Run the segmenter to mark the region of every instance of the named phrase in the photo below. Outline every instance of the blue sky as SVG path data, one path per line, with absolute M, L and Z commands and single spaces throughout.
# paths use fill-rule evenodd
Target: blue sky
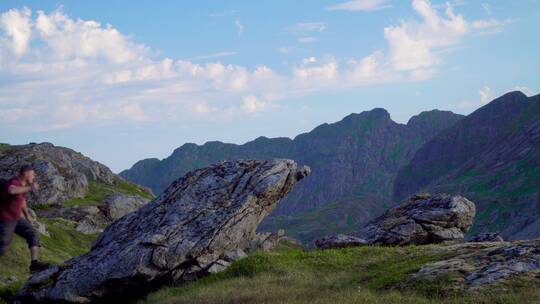
M 437 108 L 467 114 L 505 92 L 518 89 L 531 96 L 540 92 L 540 0 L 504 1 L 400 1 L 394 0 L 224 1 L 0 1 L 0 142 L 15 144 L 46 141 L 75 149 L 107 165 L 117 172 L 144 158 L 168 156 L 177 147 L 187 142 L 203 143 L 212 140 L 242 143 L 258 137 L 295 136 L 325 122 L 334 122 L 349 114 L 380 107 L 386 108 L 396 122 L 405 123 L 413 114 Z

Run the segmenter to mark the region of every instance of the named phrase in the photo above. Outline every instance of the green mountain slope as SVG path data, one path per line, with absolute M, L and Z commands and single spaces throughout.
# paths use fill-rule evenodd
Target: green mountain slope
M 172 181 L 192 169 L 202 167 L 224 159 L 256 158 L 260 159 L 277 158 L 290 158 L 302 165 L 309 165 L 312 170 L 311 176 L 300 184 L 281 202 L 276 210 L 260 226 L 260 230 L 283 228 L 305 241 L 334 232 L 333 226 L 341 229 L 347 222 L 331 223 L 335 218 L 331 215 L 321 214 L 329 224 L 327 229 L 303 229 L 304 225 L 312 225 L 303 214 L 312 210 L 325 210 L 327 205 L 342 202 L 356 202 L 356 207 L 364 210 L 362 216 L 352 216 L 358 224 L 370 219 L 383 212 L 391 201 L 393 183 L 399 168 L 407 164 L 419 147 L 442 130 L 454 124 L 462 116 L 438 110 L 423 113 L 414 117 L 406 124 L 399 124 L 391 120 L 385 109 L 376 109 L 357 114 L 352 114 L 335 123 L 320 125 L 308 133 L 300 134 L 292 140 L 287 138 L 268 138 L 260 137 L 243 145 L 228 144 L 219 142 L 209 142 L 201 146 L 193 144 L 185 144 L 174 151 L 172 155 L 160 161 L 156 159 L 144 160 L 137 163 L 130 169 L 119 174 L 126 179 L 150 187 L 158 193 Z M 274 222 L 275 217 L 281 218 Z
M 494 231 L 500 231 L 506 238 L 527 238 L 538 236 L 540 232 L 540 222 L 536 220 L 540 217 L 540 96 L 528 98 L 520 92 L 511 92 L 497 99 L 473 113 L 423 146 L 416 154 L 411 163 L 402 169 L 396 181 L 394 195 L 397 200 L 417 191 L 440 191 L 463 194 L 477 204 L 478 215 L 471 233 Z

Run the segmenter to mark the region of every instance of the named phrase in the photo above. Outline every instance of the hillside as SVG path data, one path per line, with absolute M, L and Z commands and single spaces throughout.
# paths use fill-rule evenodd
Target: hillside
M 337 224 L 338 228 L 326 227 L 319 229 L 303 228 L 313 223 L 303 220 L 308 214 L 319 213 L 319 223 L 334 222 L 336 215 L 316 211 L 325 210 L 345 200 L 353 209 L 361 206 L 364 211 L 350 215 L 350 221 L 362 223 L 378 215 L 390 205 L 393 182 L 399 168 L 407 164 L 418 148 L 442 130 L 454 124 L 461 116 L 450 112 L 440 111 L 428 111 L 414 117 L 406 124 L 399 124 L 391 120 L 387 111 L 383 109 L 375 109 L 357 114 L 352 114 L 335 123 L 320 125 L 310 132 L 298 135 L 294 139 L 261 137 L 242 145 L 229 144 L 218 142 L 208 142 L 201 146 L 193 144 L 185 144 L 178 148 L 167 158 L 162 160 L 150 159 L 140 161 L 131 168 L 119 174 L 126 179 L 149 187 L 157 193 L 161 192 L 171 181 L 192 169 L 206 166 L 217 161 L 251 158 L 261 159 L 278 158 L 289 158 L 312 167 L 312 176 L 290 193 L 272 214 L 260 225 L 260 230 L 274 230 L 278 228 L 286 228 L 292 235 L 306 241 L 310 241 L 332 231 L 347 230 L 346 220 Z M 343 216 L 337 215 L 340 222 Z
M 0 178 L 11 178 L 22 164 L 30 164 L 35 168 L 41 188 L 38 193 L 27 196 L 28 203 L 37 212 L 39 221 L 45 225 L 47 235 L 40 235 L 43 246 L 42 257 L 47 262 L 59 264 L 68 259 L 86 252 L 100 231 L 114 219 L 103 215 L 103 211 L 122 213 L 136 208 L 131 202 L 138 201 L 143 202 L 153 198 L 153 194 L 145 188 L 129 182 L 114 174 L 105 166 L 73 150 L 46 143 L 36 144 L 32 143 L 27 145 L 0 144 Z M 0 258 L 0 302 L 14 293 L 24 282 L 30 274 L 28 270 L 30 259 L 27 246 L 22 238 L 15 236 L 7 254 Z M 111 203 L 106 203 L 112 198 L 116 199 Z
M 420 148 L 410 163 L 402 169 L 397 178 L 394 191 L 394 199 L 399 200 L 413 193 L 421 191 L 460 193 L 476 202 L 479 214 L 472 232 L 500 231 L 504 237 L 518 239 L 538 236 L 540 224 L 537 220 L 540 215 L 540 132 L 540 96 L 528 98 L 520 92 L 512 92 L 500 97 L 466 117 L 455 125 L 437 136 Z
M 514 277 L 498 284 L 478 291 L 465 291 L 455 286 L 460 279 L 460 274 L 444 275 L 436 279 L 413 279 L 411 275 L 427 264 L 445 260 L 464 252 L 474 252 L 483 247 L 480 244 L 465 246 L 458 250 L 449 245 L 437 245 L 394 247 L 369 246 L 305 252 L 289 244 L 284 243 L 271 252 L 258 252 L 233 264 L 225 271 L 180 287 L 173 286 L 159 290 L 138 303 L 143 304 L 188 303 L 192 304 L 243 303 L 391 303 L 438 303 L 449 304 L 476 303 L 536 303 L 540 301 L 539 282 L 525 275 Z M 497 246 L 493 244 L 484 246 Z

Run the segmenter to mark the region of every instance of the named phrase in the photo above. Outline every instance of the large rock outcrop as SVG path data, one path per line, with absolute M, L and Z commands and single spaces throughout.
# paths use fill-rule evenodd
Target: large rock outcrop
M 357 234 L 363 238 L 370 244 L 399 245 L 436 243 L 453 240 L 461 240 L 472 225 L 475 214 L 475 207 L 474 203 L 459 195 L 453 196 L 446 194 L 440 194 L 434 195 L 427 194 L 410 197 L 408 201 L 397 207 L 390 209 L 381 216 L 363 227 Z
M 413 279 L 430 280 L 435 280 L 446 277 L 452 278 L 447 287 L 454 289 L 478 289 L 493 284 L 502 283 L 507 280 L 519 276 L 525 285 L 526 280 L 537 282 L 540 275 L 540 239 L 519 241 L 507 242 L 499 241 L 493 242 L 465 243 L 442 247 L 438 250 L 445 254 L 451 254 L 451 258 L 425 265 L 416 273 L 412 275 Z
M 34 205 L 60 203 L 73 198 L 82 198 L 87 194 L 89 182 L 93 181 L 110 185 L 114 185 L 115 179 L 119 178 L 107 167 L 73 150 L 67 148 L 55 146 L 50 143 L 44 143 L 36 144 L 32 143 L 27 145 L 22 145 L 4 146 L 0 151 L 0 178 L 8 178 L 17 175 L 21 165 L 26 164 L 30 165 L 36 170 L 38 182 L 40 183 L 40 191 L 29 194 L 29 204 Z
M 463 239 L 465 234 L 471 226 L 475 215 L 475 207 L 474 203 L 461 196 L 453 196 L 446 194 L 440 194 L 434 195 L 424 194 L 414 196 L 402 205 L 388 210 L 381 216 L 369 223 L 352 235 L 331 235 L 315 241 L 315 246 L 322 249 L 335 248 L 363 245 L 395 245 L 430 244 Z
M 296 163 L 290 160 L 242 160 L 229 162 L 221 162 L 210 167 L 192 171 L 174 182 L 156 199 L 135 212 L 130 213 L 110 225 L 97 239 L 90 252 L 67 261 L 64 265 L 53 267 L 33 275 L 19 293 L 18 297 L 21 302 L 82 303 L 116 301 L 120 300 L 124 302 L 153 288 L 169 282 L 183 282 L 223 267 L 231 253 L 248 247 L 260 222 L 294 186 L 301 179 L 309 174 L 309 167 L 298 169 Z

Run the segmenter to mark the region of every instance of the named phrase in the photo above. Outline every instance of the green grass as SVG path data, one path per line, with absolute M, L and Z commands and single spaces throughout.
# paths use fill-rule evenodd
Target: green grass
M 41 256 L 44 261 L 56 264 L 59 264 L 72 257 L 79 255 L 88 251 L 92 242 L 98 235 L 87 235 L 75 230 L 75 223 L 68 221 L 57 219 L 53 220 L 45 219 L 40 219 L 47 227 L 50 237 L 40 236 L 42 244 Z M 0 277 L 8 277 L 13 276 L 19 280 L 11 285 L 0 285 L 0 303 L 5 303 L 21 286 L 30 274 L 28 269 L 30 260 L 30 256 L 26 242 L 18 236 L 14 236 L 13 241 L 7 254 L 0 258 Z
M 77 205 L 80 206 L 91 206 L 100 205 L 108 194 L 120 193 L 130 195 L 137 195 L 149 199 L 155 198 L 149 193 L 143 190 L 135 185 L 120 179 L 116 179 L 114 185 L 110 185 L 93 181 L 89 182 L 87 195 L 83 198 L 74 198 L 67 201 L 60 203 L 64 206 L 68 207 Z
M 10 145 L 5 143 L 0 143 L 0 155 L 1 155 L 10 148 Z
M 287 234 L 299 240 L 307 246 L 311 246 L 315 240 L 330 234 L 349 233 L 363 226 L 368 220 L 377 216 L 384 212 L 387 204 L 381 203 L 372 203 L 382 201 L 378 198 L 364 197 L 358 197 L 353 199 L 336 201 L 304 212 L 299 213 L 292 216 L 275 216 L 267 219 L 258 227 L 262 231 L 276 231 L 284 228 Z
M 515 286 L 505 293 L 490 290 L 480 293 L 457 292 L 449 288 L 452 277 L 442 277 L 433 281 L 410 280 L 410 274 L 416 272 L 422 265 L 451 256 L 451 253 L 442 253 L 429 246 L 409 246 L 407 247 L 361 247 L 331 250 L 305 252 L 295 249 L 283 249 L 267 253 L 257 252 L 244 259 L 232 264 L 226 271 L 179 287 L 167 287 L 149 295 L 141 304 L 188 303 L 192 304 L 203 303 L 208 304 L 221 303 L 389 303 L 532 303 L 529 301 L 540 301 L 540 290 L 534 284 Z

